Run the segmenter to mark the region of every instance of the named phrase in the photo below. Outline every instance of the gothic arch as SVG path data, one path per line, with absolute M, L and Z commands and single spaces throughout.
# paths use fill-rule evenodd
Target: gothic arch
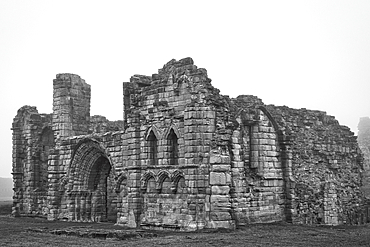
M 171 178 L 172 184 L 171 188 L 174 193 L 178 192 L 178 188 L 180 180 L 182 179 L 184 180 L 185 178 L 184 173 L 180 170 L 176 170 L 171 174 Z
M 158 141 L 159 139 L 160 141 L 161 137 L 160 133 L 158 129 L 155 125 L 150 126 L 146 131 L 145 134 L 145 140 L 148 140 L 151 133 L 152 132 L 155 136 Z
M 142 191 L 146 191 L 147 189 L 149 179 L 153 178 L 157 182 L 156 177 L 154 173 L 150 171 L 148 171 L 142 175 L 141 182 L 141 187 Z
M 163 184 L 166 179 L 170 180 L 170 176 L 171 177 L 169 172 L 167 171 L 162 170 L 158 173 L 157 178 L 156 187 L 158 191 L 161 191 L 163 187 Z
M 171 175 L 171 180 L 175 183 L 177 183 L 179 179 L 184 178 L 184 174 L 183 171 L 179 170 L 175 170 Z
M 169 128 L 167 128 L 164 134 L 164 138 L 167 139 L 170 133 L 172 129 L 173 131 L 179 140 L 180 137 L 181 139 L 181 135 L 179 129 L 175 126 L 177 125 L 172 124 Z
M 267 109 L 263 106 L 259 106 L 258 109 L 260 109 L 268 118 L 270 122 L 271 122 L 278 137 L 278 142 L 279 144 L 285 140 L 286 138 L 286 137 L 277 123 L 275 119 Z
M 85 190 L 88 182 L 87 178 L 86 173 L 90 172 L 92 167 L 99 158 L 105 158 L 110 164 L 113 177 L 116 177 L 116 172 L 115 165 L 112 161 L 109 152 L 98 140 L 91 138 L 84 138 L 75 146 L 72 153 L 72 157 L 67 172 L 67 176 L 71 183 L 73 180 L 73 184 L 69 184 L 69 189 L 72 190 L 74 186 L 82 186 Z
M 115 180 L 116 172 L 108 151 L 98 140 L 90 138 L 83 139 L 74 147 L 71 160 L 67 172 L 66 180 L 68 180 L 68 192 L 65 199 L 68 203 L 68 207 L 73 213 L 69 216 L 69 220 L 74 221 L 84 220 L 93 221 L 103 221 L 116 219 L 116 207 L 115 203 L 117 195 L 114 191 L 116 184 Z

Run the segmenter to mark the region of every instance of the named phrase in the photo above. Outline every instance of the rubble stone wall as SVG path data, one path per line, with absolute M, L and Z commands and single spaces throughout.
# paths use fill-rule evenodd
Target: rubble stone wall
M 339 125 L 338 121 L 333 117 L 328 115 L 324 112 L 304 109 L 294 109 L 283 106 L 279 107 L 270 105 L 266 107 L 277 122 L 283 134 L 290 137 L 292 141 L 292 167 L 294 182 L 294 193 L 295 197 L 294 206 L 296 213 L 294 222 L 313 224 L 311 223 L 338 224 L 346 223 L 354 212 L 359 209 L 359 205 L 363 202 L 363 196 L 360 190 L 361 183 L 362 161 L 362 155 L 360 151 L 355 137 L 348 127 Z

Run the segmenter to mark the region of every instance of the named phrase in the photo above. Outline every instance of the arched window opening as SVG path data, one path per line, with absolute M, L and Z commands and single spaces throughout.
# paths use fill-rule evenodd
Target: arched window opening
M 176 134 L 173 129 L 171 129 L 167 138 L 169 147 L 169 164 L 172 165 L 178 165 L 178 138 Z
M 153 131 L 151 131 L 148 137 L 149 149 L 149 154 L 150 165 L 157 165 L 158 163 L 157 153 L 158 149 L 158 142 L 156 137 Z

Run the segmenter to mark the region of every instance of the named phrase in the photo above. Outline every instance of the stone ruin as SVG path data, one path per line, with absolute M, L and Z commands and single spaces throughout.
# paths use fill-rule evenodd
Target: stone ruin
M 178 61 L 171 60 L 151 76 L 135 75 L 123 84 L 123 120 L 112 122 L 101 116 L 90 116 L 90 86 L 76 74 L 58 74 L 53 83 L 53 114 L 39 114 L 36 107 L 26 106 L 20 108 L 13 122 L 13 164 L 14 202 L 12 214 L 16 216 L 40 216 L 52 220 L 91 222 L 110 221 L 120 225 L 148 229 L 168 229 L 191 230 L 206 228 L 234 228 L 245 224 L 284 221 L 292 223 L 333 225 L 351 223 L 354 214 L 358 213 L 364 200 L 360 187 L 363 168 L 363 157 L 353 133 L 348 127 L 339 125 L 338 121 L 324 112 L 304 109 L 294 109 L 283 106 L 265 105 L 260 98 L 245 94 L 233 99 L 222 95 L 213 87 L 205 69 L 196 67 L 190 57 Z
M 370 198 L 370 118 L 368 117 L 361 117 L 358 126 L 358 140 L 359 146 L 364 156 L 364 161 L 363 165 L 364 169 L 363 176 L 363 186 L 362 188 L 364 193 L 366 197 Z

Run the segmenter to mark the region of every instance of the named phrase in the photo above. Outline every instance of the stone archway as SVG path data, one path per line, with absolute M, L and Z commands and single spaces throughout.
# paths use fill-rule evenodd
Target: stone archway
M 111 166 L 108 159 L 102 156 L 101 155 L 94 163 L 91 167 L 90 173 L 88 176 L 88 186 L 87 190 L 91 198 L 91 209 L 90 207 L 91 215 L 91 220 L 96 222 L 105 221 L 112 221 L 116 220 L 116 216 L 112 211 L 114 212 L 112 205 L 112 189 L 111 178 L 109 177 L 111 170 Z
M 85 140 L 80 143 L 75 150 L 70 167 L 68 189 L 69 187 L 69 192 L 67 194 L 67 206 L 69 213 L 68 219 L 71 221 L 90 221 L 95 222 L 110 221 L 115 222 L 117 218 L 117 194 L 115 193 L 114 168 L 105 149 L 96 141 L 92 140 Z

